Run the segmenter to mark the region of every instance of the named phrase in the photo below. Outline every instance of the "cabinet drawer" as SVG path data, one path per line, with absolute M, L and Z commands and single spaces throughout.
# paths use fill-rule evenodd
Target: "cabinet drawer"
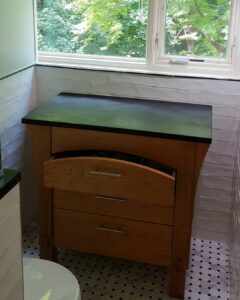
M 123 219 L 84 213 L 68 211 L 58 209 L 54 209 L 54 240 L 55 246 L 73 249 L 85 252 L 95 253 L 122 258 L 167 266 L 170 264 L 171 251 L 172 245 L 172 227 L 152 223 L 132 221 Z
M 155 160 L 173 168 L 176 168 L 178 162 L 177 157 L 178 150 L 181 146 L 182 142 L 177 140 L 136 135 L 132 135 L 120 133 L 88 130 L 69 128 L 51 127 L 51 150 L 52 154 L 69 151 L 77 150 L 102 149 L 110 151 L 117 151 L 137 155 Z
M 174 203 L 175 179 L 174 175 L 169 175 L 155 169 L 130 162 L 114 159 L 98 157 L 73 157 L 51 160 L 44 163 L 44 186 L 50 188 L 60 190 L 85 193 L 122 199 L 137 199 L 146 202 L 152 202 L 169 207 L 173 207 Z
M 140 220 L 154 222 L 162 224 L 171 225 L 173 224 L 174 211 L 173 207 L 167 206 L 159 203 L 158 198 L 134 199 L 126 199 L 106 196 L 81 193 L 73 192 L 68 192 L 60 190 L 53 190 L 53 206 L 57 208 L 75 211 L 89 212 L 103 215 L 112 216 L 129 219 Z

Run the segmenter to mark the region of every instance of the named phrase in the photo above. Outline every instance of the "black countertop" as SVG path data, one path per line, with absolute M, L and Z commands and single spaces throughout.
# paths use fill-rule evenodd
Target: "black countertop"
M 21 177 L 20 172 L 15 170 L 5 169 L 4 170 L 4 176 L 0 178 L 0 200 L 20 181 Z
M 53 126 L 60 127 L 107 131 L 114 132 L 158 137 L 183 140 L 206 143 L 211 143 L 212 137 L 212 107 L 208 105 L 204 105 L 148 100 L 123 98 L 91 95 L 85 95 L 65 93 L 61 93 L 49 101 L 46 102 L 29 113 L 22 119 L 23 124 L 31 124 Z

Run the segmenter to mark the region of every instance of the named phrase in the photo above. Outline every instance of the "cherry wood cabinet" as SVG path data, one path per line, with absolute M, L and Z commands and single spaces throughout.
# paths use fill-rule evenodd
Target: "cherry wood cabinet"
M 211 133 L 212 111 L 210 106 L 168 102 L 61 93 L 53 99 L 28 114 L 23 120 L 27 125 L 32 142 L 39 182 L 39 206 L 38 214 L 41 258 L 56 260 L 56 248 L 61 247 L 166 266 L 170 269 L 170 281 L 169 292 L 171 296 L 183 298 L 186 271 L 188 267 L 195 190 L 201 166 L 211 141 Z M 113 157 L 112 153 L 121 154 Z

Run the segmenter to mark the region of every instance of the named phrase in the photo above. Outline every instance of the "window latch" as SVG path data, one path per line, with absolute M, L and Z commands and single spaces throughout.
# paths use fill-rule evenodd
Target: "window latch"
M 160 38 L 160 34 L 158 33 L 156 33 L 155 42 L 155 48 L 158 49 L 159 47 Z
M 188 63 L 190 62 L 194 62 L 201 63 L 206 61 L 203 59 L 198 59 L 192 58 L 188 59 L 182 58 L 172 58 L 171 60 L 170 58 L 169 64 L 184 65 L 190 64 Z
M 234 49 L 236 46 L 236 37 L 234 37 L 233 40 L 231 47 L 231 60 L 233 57 Z
M 169 64 L 183 65 L 187 65 L 189 62 L 189 60 L 185 59 L 178 58 L 180 59 L 172 59 L 174 58 L 170 59 Z

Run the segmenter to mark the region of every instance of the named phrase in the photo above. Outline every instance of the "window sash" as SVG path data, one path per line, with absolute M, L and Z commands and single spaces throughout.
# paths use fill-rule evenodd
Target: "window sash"
M 158 35 L 160 37 L 159 44 L 159 50 L 156 51 L 156 62 L 157 64 L 163 61 L 169 60 L 172 58 L 187 60 L 191 59 L 195 60 L 204 60 L 203 63 L 211 63 L 228 64 L 232 64 L 233 49 L 235 38 L 235 29 L 236 21 L 237 13 L 236 15 L 237 9 L 237 0 L 232 1 L 231 10 L 231 20 L 229 26 L 229 32 L 228 47 L 226 55 L 226 58 L 215 58 L 199 56 L 191 56 L 171 55 L 165 54 L 165 24 L 166 10 L 166 6 L 167 0 L 160 0 L 155 4 L 159 7 L 156 8 L 160 13 L 155 26 L 157 26 L 156 31 L 157 31 L 156 36 Z

